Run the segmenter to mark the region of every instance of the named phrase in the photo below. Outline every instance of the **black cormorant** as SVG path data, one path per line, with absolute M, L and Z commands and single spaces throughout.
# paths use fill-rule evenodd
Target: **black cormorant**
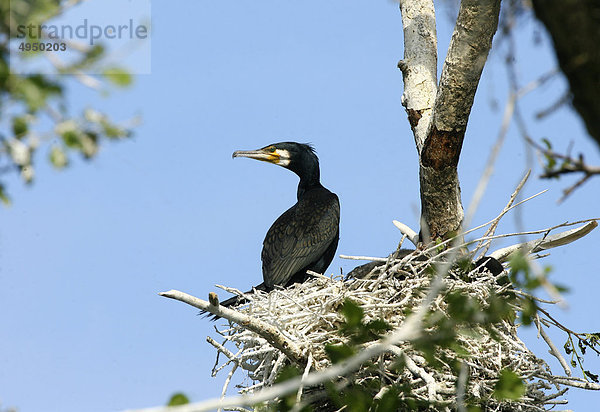
M 235 151 L 232 157 L 245 157 L 264 161 L 278 165 L 290 170 L 298 175 L 300 179 L 297 190 L 297 203 L 287 210 L 272 224 L 265 237 L 261 254 L 263 278 L 263 282 L 254 289 L 269 291 L 276 286 L 286 286 L 304 281 L 308 278 L 307 269 L 322 274 L 331 263 L 338 245 L 340 210 L 338 197 L 320 183 L 319 161 L 311 145 L 292 142 L 282 142 L 269 145 L 261 149 L 248 151 Z M 237 303 L 242 303 L 243 299 L 236 296 L 220 303 L 224 306 L 230 306 Z

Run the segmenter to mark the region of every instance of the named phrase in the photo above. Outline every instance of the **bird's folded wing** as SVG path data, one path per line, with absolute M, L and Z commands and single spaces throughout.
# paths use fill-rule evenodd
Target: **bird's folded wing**
M 318 261 L 338 235 L 339 221 L 339 204 L 335 195 L 330 198 L 313 205 L 309 208 L 297 204 L 284 213 L 271 227 L 265 239 L 262 256 L 263 266 L 263 274 L 265 283 L 269 288 L 278 285 L 285 286 L 297 272 Z

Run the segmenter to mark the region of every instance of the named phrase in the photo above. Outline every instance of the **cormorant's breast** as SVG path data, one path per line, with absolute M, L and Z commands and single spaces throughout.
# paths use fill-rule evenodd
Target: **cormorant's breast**
M 296 204 L 281 215 L 273 224 L 268 231 L 263 244 L 262 259 L 263 276 L 265 285 L 270 291 L 275 285 L 286 286 L 294 282 L 302 282 L 306 276 L 306 270 L 312 270 L 321 273 L 328 267 L 335 253 L 339 236 L 339 228 L 340 210 L 338 196 L 320 185 L 305 191 L 301 196 Z

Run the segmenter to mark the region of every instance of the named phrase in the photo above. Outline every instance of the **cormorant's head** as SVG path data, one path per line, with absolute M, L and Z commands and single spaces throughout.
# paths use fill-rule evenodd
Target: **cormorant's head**
M 245 151 L 235 151 L 232 156 L 233 158 L 238 157 L 246 157 L 276 164 L 291 170 L 302 178 L 319 179 L 319 170 L 318 159 L 312 146 L 305 144 L 293 142 L 282 142 L 280 143 L 274 143 L 257 150 Z

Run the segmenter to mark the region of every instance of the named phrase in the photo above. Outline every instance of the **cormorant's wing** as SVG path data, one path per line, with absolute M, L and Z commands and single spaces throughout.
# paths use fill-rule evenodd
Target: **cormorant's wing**
M 320 189 L 306 192 L 298 202 L 279 217 L 270 228 L 263 243 L 262 262 L 264 282 L 267 287 L 271 288 L 276 285 L 286 286 L 297 272 L 318 261 L 332 243 L 337 240 L 339 233 L 339 223 L 340 213 L 338 196 L 321 187 Z

